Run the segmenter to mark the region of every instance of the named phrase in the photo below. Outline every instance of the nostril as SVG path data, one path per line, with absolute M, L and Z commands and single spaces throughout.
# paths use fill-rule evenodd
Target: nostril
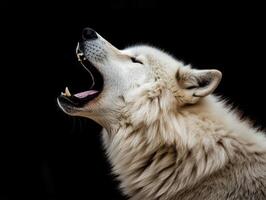
M 85 40 L 90 40 L 97 39 L 97 35 L 95 31 L 93 29 L 89 28 L 84 28 L 82 32 L 82 39 Z

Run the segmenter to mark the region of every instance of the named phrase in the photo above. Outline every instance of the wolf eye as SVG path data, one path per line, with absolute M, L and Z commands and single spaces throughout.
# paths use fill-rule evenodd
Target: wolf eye
M 138 60 L 134 57 L 130 57 L 131 61 L 134 63 L 144 64 L 142 62 Z
M 187 89 L 189 90 L 197 88 L 197 86 L 189 86 L 184 89 Z

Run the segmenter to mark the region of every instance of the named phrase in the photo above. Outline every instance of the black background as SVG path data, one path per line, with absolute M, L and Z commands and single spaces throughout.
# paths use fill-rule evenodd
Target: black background
M 1 146 L 0 199 L 57 199 L 125 199 L 118 190 L 117 184 L 110 173 L 110 168 L 101 146 L 100 135 L 101 127 L 87 119 L 69 117 L 62 113 L 56 105 L 56 97 L 68 85 L 70 89 L 83 88 L 88 78 L 77 61 L 74 51 L 82 29 L 87 26 L 92 27 L 99 33 L 118 48 L 123 48 L 131 44 L 140 43 L 152 44 L 166 50 L 187 64 L 191 64 L 197 68 L 216 68 L 223 72 L 223 79 L 216 93 L 224 96 L 236 107 L 242 111 L 244 117 L 248 116 L 257 126 L 266 127 L 265 96 L 265 9 L 263 4 L 229 1 L 194 2 L 190 1 L 173 3 L 172 1 L 112 0 L 108 1 L 88 1 L 72 3 L 62 2 L 46 2 L 24 3 L 9 2 L 2 7 L 6 14 L 2 18 L 3 48 L 1 69 L 1 106 L 2 114 Z

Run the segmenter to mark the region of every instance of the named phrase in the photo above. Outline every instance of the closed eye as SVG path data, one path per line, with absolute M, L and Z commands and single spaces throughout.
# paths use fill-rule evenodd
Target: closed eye
M 136 57 L 130 57 L 131 61 L 134 63 L 138 63 L 143 65 L 143 63 L 135 58 Z
M 184 89 L 187 89 L 189 90 L 197 88 L 199 86 L 189 86 Z

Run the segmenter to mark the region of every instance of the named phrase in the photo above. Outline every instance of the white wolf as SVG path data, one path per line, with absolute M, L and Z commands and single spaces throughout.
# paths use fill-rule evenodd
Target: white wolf
M 62 110 L 70 115 L 91 118 L 104 127 L 103 133 L 103 142 L 114 173 L 120 181 L 122 191 L 133 200 L 244 200 L 266 200 L 266 139 L 263 133 L 251 127 L 247 122 L 243 121 L 217 98 L 212 93 L 220 82 L 222 75 L 218 70 L 197 70 L 183 64 L 168 54 L 152 47 L 146 46 L 134 46 L 119 51 L 89 27 L 83 30 L 82 38 L 77 47 L 78 58 L 94 79 L 98 76 L 96 82 L 90 90 L 72 95 L 68 89 L 58 97 L 58 103 Z

